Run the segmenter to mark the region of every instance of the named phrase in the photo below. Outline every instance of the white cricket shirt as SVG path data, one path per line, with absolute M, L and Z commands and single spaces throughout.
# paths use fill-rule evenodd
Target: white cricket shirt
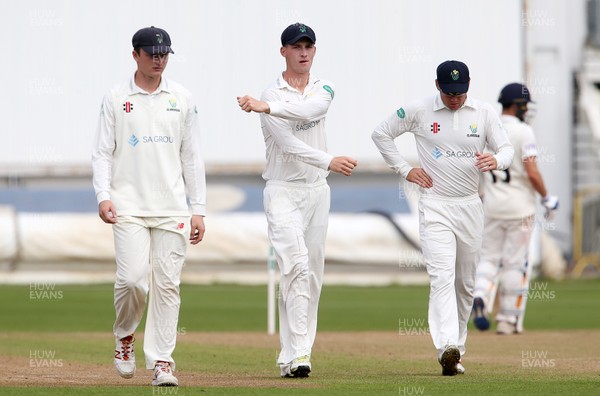
M 483 180 L 484 204 L 484 209 L 486 216 L 498 219 L 516 219 L 523 218 L 536 214 L 536 192 L 530 181 L 524 166 L 523 160 L 530 157 L 538 157 L 538 152 L 534 133 L 530 126 L 511 115 L 502 115 L 501 118 L 510 140 L 514 147 L 515 153 L 515 159 L 509 168 L 503 171 L 494 171 L 485 175 Z
M 422 194 L 450 197 L 464 197 L 478 194 L 480 171 L 475 165 L 477 152 L 483 153 L 486 143 L 495 154 L 499 170 L 510 166 L 514 152 L 498 116 L 491 105 L 468 97 L 463 106 L 454 112 L 445 107 L 439 95 L 415 102 L 400 108 L 376 128 L 372 135 L 373 140 L 389 166 L 406 178 L 412 167 L 400 154 L 394 142 L 395 138 L 406 132 L 412 132 L 415 136 L 420 165 L 431 178 L 434 186 L 427 189 L 420 188 Z
M 266 155 L 267 163 L 263 173 L 263 179 L 310 184 L 326 178 L 329 173 L 328 169 L 333 156 L 327 153 L 325 129 L 326 114 L 334 95 L 333 85 L 329 82 L 311 77 L 303 93 L 292 87 L 280 76 L 275 83 L 263 92 L 261 99 L 269 104 L 270 114 L 261 113 L 260 120 L 266 147 Z
M 98 203 L 110 199 L 114 203 L 118 215 L 127 215 L 143 217 L 186 216 L 190 214 L 186 198 L 186 187 L 192 215 L 205 215 L 206 188 L 204 165 L 200 154 L 197 112 L 191 93 L 180 85 L 163 77 L 157 90 L 150 94 L 138 87 L 133 76 L 128 83 L 117 85 L 108 92 L 103 101 L 92 155 L 93 181 Z

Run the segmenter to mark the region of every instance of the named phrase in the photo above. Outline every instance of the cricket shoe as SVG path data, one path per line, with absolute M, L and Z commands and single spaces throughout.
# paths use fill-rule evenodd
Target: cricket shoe
M 442 375 L 447 376 L 453 376 L 458 374 L 458 366 L 461 358 L 459 349 L 455 345 L 450 345 L 445 348 L 438 362 L 442 365 Z
M 280 374 L 282 378 L 292 378 L 293 376 L 290 369 L 291 368 L 291 364 L 280 364 Z
M 301 378 L 308 377 L 311 370 L 310 355 L 305 355 L 295 359 L 291 362 L 290 371 L 291 375 L 296 378 Z
M 503 321 L 498 321 L 496 327 L 496 334 L 503 335 L 511 335 L 517 333 L 516 325 Z
M 133 334 L 129 335 L 129 336 L 116 340 L 116 345 L 114 359 L 114 365 L 119 375 L 124 378 L 129 379 L 133 377 L 136 371 L 135 357 L 134 346 L 135 338 Z
M 473 306 L 473 311 L 474 319 L 473 321 L 476 328 L 482 331 L 488 330 L 490 326 L 490 322 L 487 318 L 487 314 L 483 300 L 483 299 L 478 297 L 474 299 Z
M 465 369 L 460 360 L 457 364 L 457 374 L 463 374 L 465 373 Z
M 161 361 L 157 361 L 154 367 L 152 382 L 152 386 L 178 386 L 178 381 L 176 377 L 172 373 L 171 365 L 167 362 Z

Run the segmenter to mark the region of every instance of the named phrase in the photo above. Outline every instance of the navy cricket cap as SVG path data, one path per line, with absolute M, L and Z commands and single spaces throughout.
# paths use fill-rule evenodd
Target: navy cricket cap
M 150 55 L 162 55 L 175 52 L 171 48 L 171 40 L 169 34 L 163 29 L 152 26 L 151 27 L 143 28 L 137 31 L 132 38 L 132 43 L 134 48 L 141 48 Z
M 442 92 L 447 93 L 465 93 L 468 91 L 470 79 L 468 66 L 462 62 L 454 60 L 449 60 L 440 64 L 437 69 L 437 78 L 438 84 Z
M 528 89 L 524 84 L 516 83 L 512 83 L 505 86 L 501 91 L 498 100 L 499 103 L 503 104 L 518 103 L 522 103 L 533 102 L 530 93 Z
M 304 24 L 300 23 L 296 23 L 287 27 L 282 33 L 281 38 L 281 43 L 283 47 L 287 44 L 293 44 L 297 42 L 303 38 L 307 38 L 314 44 L 316 41 L 316 36 L 313 30 L 308 26 Z

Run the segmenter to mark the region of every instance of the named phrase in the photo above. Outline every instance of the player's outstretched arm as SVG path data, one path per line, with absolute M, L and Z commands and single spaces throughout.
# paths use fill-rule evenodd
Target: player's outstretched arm
M 273 92 L 265 92 L 260 101 L 248 95 L 237 97 L 238 104 L 243 111 L 269 114 L 276 117 L 291 121 L 306 121 L 320 118 L 326 115 L 334 96 L 334 92 L 330 85 L 326 85 L 319 89 L 305 100 L 297 102 L 290 102 L 283 100 Z
M 407 181 L 414 183 L 424 188 L 430 188 L 433 186 L 433 182 L 430 176 L 421 168 L 415 168 L 417 167 L 411 169 L 406 177 Z
M 241 97 L 237 97 L 238 104 L 241 109 L 242 110 L 249 113 L 253 111 L 257 113 L 263 113 L 270 114 L 270 108 L 267 102 L 258 100 L 250 96 L 246 95 Z
M 337 156 L 339 157 L 334 157 L 331 161 L 329 166 L 329 170 L 334 171 L 332 172 L 340 173 L 346 176 L 351 176 L 353 171 L 357 165 L 357 161 L 351 157 L 343 156 Z

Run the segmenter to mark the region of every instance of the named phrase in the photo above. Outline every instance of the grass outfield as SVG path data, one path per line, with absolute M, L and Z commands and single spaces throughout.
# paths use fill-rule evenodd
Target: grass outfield
M 290 381 L 278 378 L 275 360 L 278 349 L 278 338 L 266 335 L 266 287 L 224 285 L 206 286 L 183 285 L 178 344 L 174 357 L 178 363 L 178 376 L 183 385 L 195 385 L 161 390 L 149 387 L 149 374 L 144 370 L 141 342 L 138 346 L 138 374 L 132 381 L 121 380 L 113 371 L 110 352 L 114 346 L 111 335 L 114 312 L 112 305 L 112 285 L 52 285 L 0 286 L 0 359 L 6 363 L 0 366 L 5 374 L 0 381 L 2 395 L 163 395 L 229 394 L 242 395 L 298 394 L 309 395 L 388 394 L 392 395 L 443 394 L 489 395 L 600 394 L 600 314 L 600 280 L 582 280 L 557 283 L 537 281 L 532 285 L 525 325 L 526 335 L 503 337 L 470 331 L 465 365 L 468 373 L 458 377 L 442 377 L 426 327 L 428 287 L 398 286 L 376 288 L 325 286 L 320 307 L 319 333 L 313 353 L 314 372 L 310 379 Z

